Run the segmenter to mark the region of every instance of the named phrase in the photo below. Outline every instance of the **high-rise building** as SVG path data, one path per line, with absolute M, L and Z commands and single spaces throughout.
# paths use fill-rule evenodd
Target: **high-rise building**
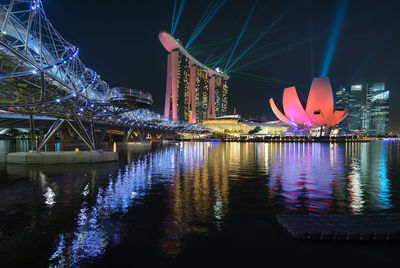
M 385 89 L 385 83 L 373 83 L 368 86 L 367 95 L 368 123 L 368 134 L 373 135 L 382 136 L 387 135 L 389 122 L 389 91 Z
M 364 89 L 362 84 L 351 85 L 350 89 L 348 101 L 348 107 L 346 107 L 349 113 L 347 121 L 348 123 L 347 127 L 349 132 L 362 134 L 366 133 L 365 126 L 365 109 L 366 107 Z
M 207 118 L 208 107 L 209 95 L 209 80 L 208 73 L 204 70 L 200 68 L 197 68 L 196 73 L 196 85 L 195 89 L 196 103 L 196 116 L 198 122 Z M 186 117 L 185 120 L 186 122 Z
M 184 103 L 188 103 L 189 95 L 189 86 L 190 68 L 190 64 L 188 58 L 181 54 L 178 56 L 177 73 L 177 104 L 178 102 L 177 109 L 178 117 L 181 118 L 188 118 L 188 107 L 180 104 Z
M 349 105 L 349 90 L 347 90 L 342 86 L 340 86 L 336 92 L 336 107 L 340 109 L 348 109 Z M 348 117 L 347 117 L 338 124 L 339 130 L 342 133 L 347 133 L 348 131 Z
M 183 120 L 190 123 L 194 123 L 209 118 L 226 115 L 227 111 L 228 100 L 227 96 L 228 92 L 228 82 L 229 76 L 218 69 L 212 69 L 206 66 L 193 57 L 182 45 L 182 44 L 169 34 L 162 31 L 159 35 L 159 39 L 168 52 L 167 77 L 164 116 L 176 120 Z
M 389 91 L 385 89 L 385 83 L 373 83 L 368 85 L 360 84 L 355 84 L 350 87 L 350 91 L 346 91 L 344 87 L 339 87 L 336 93 L 336 104 L 338 107 L 347 109 L 349 113 L 348 117 L 339 125 L 339 127 L 343 133 L 364 134 L 373 136 L 377 135 L 379 136 L 386 135 L 388 131 L 389 117 Z
M 215 108 L 216 112 L 216 116 L 219 117 L 223 116 L 227 114 L 228 98 L 227 99 L 228 89 L 228 79 L 223 77 L 216 77 L 216 81 L 215 100 L 216 103 Z

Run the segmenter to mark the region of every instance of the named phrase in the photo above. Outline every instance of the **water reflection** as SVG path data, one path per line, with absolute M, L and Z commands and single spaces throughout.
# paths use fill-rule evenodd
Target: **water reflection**
M 117 178 L 110 178 L 107 187 L 99 188 L 95 204 L 91 206 L 84 202 L 77 219 L 77 230 L 72 234 L 60 234 L 57 248 L 50 259 L 54 263 L 70 265 L 103 254 L 107 244 L 116 244 L 112 239 L 116 232 L 112 227 L 113 215 L 126 213 L 130 208 L 145 198 L 151 191 L 153 185 L 164 185 L 167 198 L 167 213 L 163 220 L 163 234 L 159 239 L 160 251 L 169 256 L 174 256 L 180 253 L 182 248 L 182 239 L 186 234 L 217 232 L 222 230 L 225 216 L 229 211 L 230 187 L 243 183 L 248 179 L 256 178 L 265 181 L 268 186 L 267 195 L 276 208 L 286 212 L 309 213 L 327 213 L 342 212 L 361 213 L 365 211 L 376 211 L 388 209 L 392 206 L 390 198 L 390 185 L 387 173 L 388 144 L 360 143 L 341 145 L 335 144 L 301 143 L 271 144 L 233 143 L 217 144 L 191 143 L 167 148 L 145 155 L 119 171 Z
M 41 233 L 50 227 L 56 231 L 48 234 L 52 250 L 47 258 L 51 267 L 76 266 L 83 262 L 92 262 L 128 237 L 136 242 L 133 233 L 140 224 L 149 224 L 156 220 L 158 230 L 150 230 L 157 233 L 156 246 L 163 255 L 170 257 L 180 254 L 185 246 L 185 237 L 192 234 L 206 234 L 223 232 L 228 221 L 240 221 L 249 216 L 249 209 L 257 218 L 268 214 L 272 219 L 278 212 L 293 213 L 361 213 L 399 211 L 399 179 L 400 154 L 398 141 L 375 141 L 377 142 L 340 144 L 318 143 L 183 143 L 153 150 L 147 149 L 140 152 L 120 151 L 120 163 L 93 165 L 57 166 L 28 166 L 6 165 L 6 180 L 0 181 L 0 214 L 11 221 L 0 226 L 19 226 L 23 222 L 30 222 L 29 233 Z M 156 211 L 146 211 L 128 218 L 132 211 L 156 198 Z M 1 232 L 8 246 L 18 234 L 5 230 Z M 26 213 L 30 216 L 12 217 L 13 213 Z M 22 236 L 35 241 L 22 231 Z M 153 213 L 161 216 L 147 217 Z M 149 222 L 141 222 L 142 217 Z
M 320 213 L 343 212 L 361 213 L 367 211 L 374 211 L 391 208 L 391 185 L 388 174 L 388 160 L 391 155 L 388 151 L 390 144 L 377 141 L 369 143 L 325 144 L 273 144 L 273 152 L 270 166 L 269 193 L 271 199 L 282 198 L 282 204 L 287 212 L 303 211 Z

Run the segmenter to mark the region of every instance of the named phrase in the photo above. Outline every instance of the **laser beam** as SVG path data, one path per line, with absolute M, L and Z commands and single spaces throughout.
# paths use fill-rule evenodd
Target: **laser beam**
M 287 14 L 287 11 L 286 11 L 277 18 L 273 23 L 268 26 L 266 30 L 261 33 L 258 38 L 251 43 L 243 52 L 242 54 L 235 59 L 229 67 L 227 67 L 225 71 L 227 72 L 240 60 L 259 42 L 280 20 Z
M 259 75 L 251 73 L 234 71 L 231 75 L 232 77 L 236 77 L 250 80 L 263 82 L 274 83 L 284 85 L 290 85 L 305 86 L 298 83 L 291 81 L 289 81 L 272 77 Z
M 225 71 L 230 62 L 233 55 L 241 38 L 242 37 L 253 13 L 255 8 L 258 1 L 256 0 L 253 5 L 249 14 L 247 18 L 235 43 L 231 53 L 225 66 L 224 71 Z
M 219 2 L 210 2 L 207 7 L 195 28 L 189 40 L 191 40 L 194 35 L 197 34 L 199 29 L 203 24 L 206 19 L 209 15 L 210 11 L 210 9 L 212 9 L 214 3 L 214 5 Z
M 390 43 L 390 39 L 393 38 L 393 33 L 390 31 L 386 31 L 386 32 L 376 39 L 374 43 L 369 46 L 368 52 L 366 56 L 365 56 L 360 64 L 353 74 L 351 75 L 346 84 L 346 86 L 348 86 L 352 84 L 362 70 L 364 68 L 370 63 L 373 58 L 374 57 L 378 55 L 380 51 L 384 49 L 386 45 Z
M 180 4 L 178 12 L 175 19 L 174 25 L 172 29 L 171 33 L 173 36 L 175 32 L 180 19 L 186 2 L 186 0 L 182 0 Z M 175 7 L 175 2 L 174 4 L 174 9 Z
M 192 34 L 187 43 L 185 47 L 185 48 L 189 48 L 190 46 L 203 30 L 215 16 L 222 7 L 226 2 L 226 0 L 219 1 L 219 0 L 211 7 L 213 8 L 207 8 L 201 19 L 201 23 L 197 24 L 199 25 Z M 207 15 L 203 16 L 205 15 L 207 11 L 209 11 Z
M 174 27 L 175 21 L 176 12 L 177 0 L 174 0 L 173 13 L 171 26 L 171 30 L 170 32 L 172 33 Z
M 314 77 L 314 56 L 313 52 L 314 52 L 313 44 L 313 40 L 312 36 L 313 32 L 312 17 L 312 11 L 311 0 L 308 0 L 308 24 L 309 42 L 310 59 L 311 71 L 311 77 Z
M 281 49 L 275 51 L 265 55 L 261 57 L 259 57 L 252 61 L 246 63 L 246 64 L 239 66 L 234 69 L 229 71 L 228 73 L 231 73 L 240 70 L 245 69 L 243 68 L 248 67 L 273 56 L 283 52 L 291 49 L 306 42 L 308 42 L 308 38 L 307 38 L 294 43 Z
M 325 55 L 320 74 L 320 77 L 326 77 L 329 71 L 329 70 L 338 40 L 342 24 L 343 23 L 348 3 L 348 0 L 340 0 L 338 6 L 335 16 L 334 22 L 332 28 L 331 33 L 326 50 Z

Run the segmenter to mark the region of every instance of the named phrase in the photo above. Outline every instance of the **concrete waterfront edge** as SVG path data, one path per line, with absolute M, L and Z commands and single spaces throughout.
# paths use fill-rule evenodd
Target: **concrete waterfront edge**
M 14 164 L 57 164 L 64 163 L 68 164 L 73 163 L 96 163 L 116 161 L 118 160 L 118 153 L 114 152 L 92 151 L 81 151 L 77 152 L 71 151 L 64 151 L 62 152 L 23 152 L 11 153 L 7 154 L 7 163 Z

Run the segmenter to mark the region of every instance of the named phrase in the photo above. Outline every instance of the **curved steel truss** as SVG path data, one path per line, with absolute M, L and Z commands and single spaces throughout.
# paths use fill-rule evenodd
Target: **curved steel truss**
M 44 113 L 59 116 L 71 116 L 74 112 L 80 113 L 84 116 L 102 116 L 112 114 L 118 114 L 138 107 L 149 107 L 152 103 L 152 98 L 150 94 L 142 91 L 130 90 L 133 95 L 124 96 L 131 104 L 120 106 L 111 100 L 115 99 L 115 95 L 120 95 L 117 88 L 112 89 L 96 72 L 83 64 L 79 57 L 79 48 L 66 41 L 51 24 L 45 13 L 40 0 L 12 0 L 0 6 L 0 107 L 16 111 L 20 113 Z
M 110 88 L 107 82 L 103 81 L 97 73 L 83 64 L 79 57 L 79 48 L 65 40 L 53 26 L 45 14 L 41 0 L 10 0 L 0 2 L 0 110 L 17 113 L 29 114 L 31 119 L 32 141 L 36 141 L 33 115 L 44 115 L 59 118 L 50 129 L 43 140 L 32 145 L 32 149 L 40 150 L 49 139 L 63 124 L 68 125 L 83 139 L 90 149 L 95 150 L 95 140 L 93 134 L 93 122 L 112 121 L 116 125 L 124 124 L 129 127 L 131 123 L 147 126 L 147 120 L 140 123 L 134 118 L 137 113 L 130 112 L 139 108 L 149 108 L 153 102 L 151 94 L 140 90 L 121 88 Z M 171 122 L 165 121 L 156 123 L 158 128 L 173 127 L 177 130 L 182 129 L 192 130 L 193 126 L 184 126 L 180 124 L 171 126 Z M 90 125 L 89 130 L 83 125 Z M 156 122 L 158 116 L 151 122 Z

